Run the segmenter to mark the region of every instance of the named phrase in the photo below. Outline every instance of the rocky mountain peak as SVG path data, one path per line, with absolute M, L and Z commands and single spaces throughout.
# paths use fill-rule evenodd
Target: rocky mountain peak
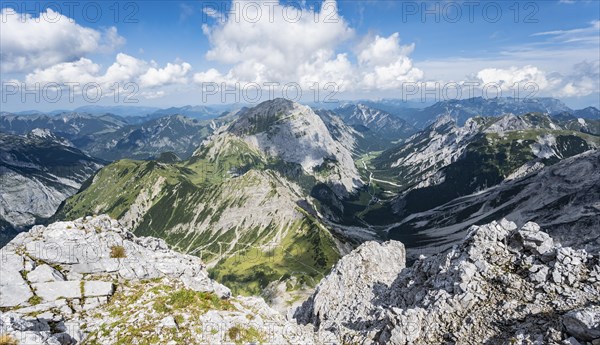
M 270 126 L 275 124 L 278 121 L 288 116 L 296 109 L 305 107 L 299 104 L 283 98 L 277 98 L 275 99 L 263 102 L 254 107 L 242 109 L 238 114 L 238 118 L 231 127 L 230 130 L 237 134 L 254 134 L 268 130 Z
M 457 122 L 455 117 L 453 117 L 450 113 L 446 113 L 437 117 L 433 124 L 432 123 L 431 128 L 436 129 L 448 126 L 456 126 Z
M 490 133 L 502 133 L 512 131 L 522 131 L 532 129 L 541 129 L 558 130 L 562 129 L 559 125 L 555 123 L 549 115 L 541 113 L 530 113 L 522 115 L 517 115 L 510 113 L 497 118 L 498 120 L 489 125 L 484 131 Z
M 319 174 L 318 178 L 331 184 L 338 194 L 345 194 L 362 185 L 358 172 L 348 148 L 334 138 L 321 118 L 309 107 L 284 99 L 279 98 L 271 101 L 264 102 L 252 108 L 242 110 L 239 114 L 239 119 L 229 125 L 225 132 L 217 135 L 210 141 L 219 141 L 218 137 L 230 133 L 242 139 L 251 147 L 270 156 L 278 158 L 286 162 L 299 164 L 306 173 L 312 175 Z
M 592 119 L 596 119 L 596 120 L 600 119 L 600 110 L 594 107 L 586 107 L 586 108 L 574 111 L 574 115 L 577 117 Z

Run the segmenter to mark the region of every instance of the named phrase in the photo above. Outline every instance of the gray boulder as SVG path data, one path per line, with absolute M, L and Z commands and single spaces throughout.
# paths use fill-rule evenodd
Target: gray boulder
M 570 311 L 563 316 L 563 324 L 567 332 L 579 339 L 589 341 L 600 339 L 600 305 L 592 306 Z
M 335 329 L 341 332 L 351 332 L 351 328 L 361 328 L 360 324 L 365 315 L 369 313 L 377 304 L 383 302 L 378 300 L 382 292 L 386 291 L 405 266 L 406 254 L 404 246 L 401 242 L 389 241 L 384 243 L 366 242 L 344 257 L 336 264 L 331 273 L 320 282 L 315 291 L 314 295 L 305 302 L 295 313 L 295 318 L 302 323 L 311 323 L 327 329 Z

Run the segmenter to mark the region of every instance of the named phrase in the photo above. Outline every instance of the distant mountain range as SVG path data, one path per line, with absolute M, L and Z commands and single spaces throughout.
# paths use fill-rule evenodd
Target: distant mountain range
M 140 118 L 154 118 L 173 115 L 182 115 L 193 118 L 200 119 L 209 119 L 214 118 L 225 112 L 235 108 L 231 105 L 221 105 L 208 107 L 206 106 L 193 106 L 189 105 L 180 107 L 159 108 L 155 107 L 137 106 L 114 106 L 86 105 L 70 110 L 56 110 L 44 112 L 35 110 L 12 112 L 15 115 L 59 115 L 63 113 L 84 113 L 97 116 L 104 115 L 114 115 L 127 118 L 129 117 Z
M 559 100 L 552 98 L 541 98 L 521 99 L 509 98 L 487 98 L 478 97 L 461 100 L 445 100 L 423 108 L 414 108 L 408 107 L 400 102 L 382 101 L 378 102 L 374 101 L 363 103 L 370 107 L 383 110 L 406 121 L 411 125 L 418 128 L 422 128 L 434 122 L 437 117 L 441 115 L 449 115 L 457 119 L 457 123 L 462 124 L 469 118 L 476 116 L 498 116 L 511 113 L 517 115 L 534 112 L 538 112 L 551 115 L 566 114 L 570 114 L 578 118 L 591 119 L 600 120 L 600 111 L 594 107 L 590 107 L 579 110 L 573 110 Z
M 74 146 L 86 152 L 92 156 L 111 161 L 124 158 L 145 159 L 155 157 L 162 153 L 171 151 L 181 158 L 188 158 L 193 152 L 221 121 L 202 121 L 179 115 L 171 115 L 147 119 L 143 121 L 136 121 L 140 118 L 126 118 L 110 114 L 102 115 L 93 115 L 85 113 L 64 113 L 57 115 L 19 115 L 3 114 L 0 118 L 0 131 L 13 134 L 23 135 L 35 129 L 45 129 L 51 131 L 54 135 L 65 138 L 72 142 Z
M 359 132 L 371 132 L 366 134 L 370 136 L 374 139 L 376 138 L 382 141 L 379 147 L 384 148 L 401 139 L 405 139 L 417 131 L 415 128 L 402 119 L 394 116 L 387 112 L 366 105 L 361 103 L 356 104 L 349 104 L 333 110 L 337 114 L 349 125 Z M 372 151 L 377 147 L 371 147 Z

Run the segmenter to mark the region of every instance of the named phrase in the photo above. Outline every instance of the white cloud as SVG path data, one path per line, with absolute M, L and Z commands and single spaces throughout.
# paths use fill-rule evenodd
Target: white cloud
M 555 92 L 554 95 L 558 97 L 582 97 L 594 94 L 600 94 L 600 61 L 597 60 L 592 62 L 584 61 L 574 66 L 572 73 L 564 78 L 565 85 Z
M 30 71 L 35 69 L 48 67 L 59 63 L 76 60 L 90 53 L 102 51 L 110 51 L 125 42 L 124 38 L 119 35 L 115 27 L 111 27 L 102 32 L 97 30 L 85 27 L 78 24 L 73 20 L 49 8 L 38 17 L 33 17 L 29 14 L 20 14 L 9 8 L 3 8 L 2 13 L 2 37 L 0 41 L 2 69 L 3 72 L 13 72 Z
M 163 85 L 176 84 L 185 84 L 188 80 L 187 76 L 191 69 L 191 64 L 184 62 L 180 64 L 175 64 L 169 63 L 163 68 L 157 68 L 153 67 L 149 69 L 139 78 L 142 86 L 154 87 Z
M 341 90 L 356 89 L 385 89 L 396 88 L 404 81 L 413 81 L 422 78 L 423 73 L 414 67 L 408 55 L 413 51 L 414 45 L 401 46 L 398 32 L 386 37 L 367 37 L 360 46 L 357 53 L 357 63 L 353 64 L 348 54 L 336 52 L 340 45 L 354 36 L 354 32 L 339 14 L 336 2 L 332 0 L 325 0 L 322 4 L 320 12 L 312 8 L 301 9 L 269 1 L 251 3 L 235 0 L 232 4 L 232 11 L 225 15 L 211 12 L 216 18 L 225 18 L 213 26 L 204 25 L 203 30 L 212 46 L 206 54 L 206 59 L 231 66 L 225 73 L 213 68 L 204 72 L 195 73 L 194 82 L 241 83 L 254 82 L 258 83 L 273 82 L 281 83 L 296 82 L 305 87 L 309 87 L 317 83 L 321 86 L 330 82 L 336 83 Z
M 297 81 L 301 79 L 300 70 L 313 69 L 313 65 L 324 65 L 331 59 L 336 60 L 335 46 L 353 36 L 353 32 L 337 12 L 337 4 L 333 1 L 325 1 L 322 6 L 322 11 L 318 13 L 311 9 L 300 9 L 267 1 L 249 2 L 236 0 L 231 4 L 232 11 L 227 14 L 227 19 L 210 27 L 206 25 L 203 28 L 211 44 L 211 49 L 205 54 L 208 60 L 230 65 L 231 69 L 225 74 L 236 80 L 243 82 L 255 81 L 260 82 L 270 81 L 281 82 Z M 195 79 L 201 79 L 208 75 L 198 74 Z M 214 70 L 209 75 L 216 76 Z
M 586 27 L 567 30 L 558 30 L 539 32 L 532 35 L 534 37 L 539 36 L 548 38 L 549 42 L 553 43 L 570 44 L 591 44 L 597 47 L 600 42 L 600 36 L 597 34 L 600 30 L 600 20 L 594 20 Z
M 493 68 L 483 69 L 477 73 L 477 80 L 483 85 L 493 83 L 500 86 L 503 91 L 526 90 L 524 86 L 528 83 L 534 83 L 538 89 L 537 96 L 570 97 L 582 97 L 600 92 L 600 62 L 597 61 L 591 62 L 584 61 L 575 65 L 570 73 L 566 74 L 555 73 L 548 73 L 534 66 L 514 67 L 505 69 Z
M 140 93 L 140 96 L 145 98 L 146 99 L 156 99 L 164 97 L 166 94 L 166 92 L 162 90 L 158 90 L 160 91 L 145 91 Z
M 164 67 L 158 67 L 154 61 L 149 62 L 119 52 L 116 57 L 116 61 L 104 71 L 101 66 L 86 58 L 82 58 L 73 62 L 63 62 L 44 69 L 39 69 L 26 75 L 25 83 L 29 85 L 37 84 L 44 85 L 51 83 L 62 85 L 70 85 L 67 83 L 77 83 L 75 89 L 79 90 L 84 84 L 97 83 L 102 89 L 104 95 L 109 96 L 117 82 L 121 90 L 127 83 L 136 83 L 141 91 L 141 95 L 150 98 L 162 97 L 166 93 L 162 90 L 154 89 L 175 84 L 188 84 L 191 66 L 188 62 L 174 63 L 169 63 Z
M 568 97 L 581 97 L 600 93 L 600 62 L 598 51 L 600 44 L 600 37 L 597 33 L 600 29 L 600 21 L 593 21 L 582 27 L 568 30 L 555 30 L 535 33 L 530 37 L 538 39 L 533 42 L 505 47 L 484 56 L 456 57 L 449 57 L 442 59 L 420 61 L 414 65 L 426 72 L 426 79 L 433 81 L 463 81 L 492 82 L 501 84 L 505 91 L 518 82 L 522 85 L 528 82 L 535 82 L 539 87 L 538 96 Z
M 483 84 L 489 84 L 494 83 L 500 86 L 502 90 L 515 90 L 515 85 L 519 85 L 522 87 L 527 83 L 534 83 L 541 90 L 545 90 L 553 88 L 560 82 L 560 79 L 548 77 L 546 73 L 534 66 L 529 65 L 520 68 L 516 67 L 512 67 L 507 69 L 491 68 L 483 69 L 477 73 L 477 77 L 481 82 Z
M 363 49 L 358 54 L 359 69 L 362 73 L 362 87 L 368 89 L 392 89 L 401 87 L 402 83 L 409 82 L 414 82 L 423 78 L 423 72 L 417 68 L 414 67 L 412 61 L 408 56 L 414 49 L 414 44 L 404 46 L 400 45 L 400 38 L 397 32 L 386 38 L 378 36 Z

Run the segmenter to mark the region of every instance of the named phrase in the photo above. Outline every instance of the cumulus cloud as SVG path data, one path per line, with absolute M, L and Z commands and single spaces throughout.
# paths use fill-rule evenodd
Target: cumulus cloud
M 560 82 L 560 79 L 548 77 L 546 72 L 541 70 L 534 66 L 529 65 L 520 68 L 518 67 L 511 67 L 506 69 L 492 68 L 483 69 L 477 73 L 477 77 L 481 82 L 483 84 L 489 84 L 493 83 L 499 85 L 502 90 L 514 90 L 516 85 L 520 85 L 522 86 L 528 83 L 534 83 L 541 90 L 545 90 L 553 88 Z
M 213 69 L 195 74 L 194 79 L 197 83 L 212 82 L 222 83 L 251 82 L 261 83 L 270 82 L 284 83 L 296 82 L 305 87 L 318 83 L 322 85 L 329 82 L 335 83 L 342 89 L 368 88 L 385 89 L 398 87 L 402 81 L 412 81 L 422 78 L 423 73 L 414 67 L 408 55 L 413 51 L 414 45 L 401 46 L 398 32 L 388 37 L 371 37 L 357 53 L 357 63 L 352 63 L 348 53 L 338 52 L 340 45 L 354 37 L 355 33 L 339 14 L 336 2 L 332 0 L 324 0 L 319 11 L 313 8 L 299 8 L 269 1 L 251 3 L 239 0 L 232 2 L 232 11 L 225 14 L 210 12 L 215 17 L 224 19 L 212 26 L 204 25 L 203 30 L 212 47 L 206 54 L 206 59 L 230 66 L 226 72 Z
M 186 84 L 188 79 L 187 76 L 191 69 L 191 64 L 184 62 L 180 64 L 175 64 L 169 63 L 163 68 L 157 68 L 153 67 L 149 69 L 142 75 L 140 77 L 141 86 L 153 87 L 172 84 Z
M 592 62 L 584 61 L 575 65 L 571 73 L 565 74 L 555 73 L 549 73 L 534 66 L 529 65 L 522 67 L 512 67 L 504 69 L 494 68 L 488 68 L 481 70 L 477 73 L 476 79 L 483 85 L 488 84 L 494 84 L 500 87 L 503 91 L 515 91 L 516 89 L 523 90 L 527 84 L 534 83 L 537 87 L 537 95 L 560 97 L 583 97 L 600 91 L 600 61 L 594 61 Z
M 397 32 L 386 38 L 377 36 L 358 53 L 359 68 L 362 72 L 362 84 L 365 89 L 392 89 L 401 87 L 402 83 L 409 82 L 414 82 L 423 78 L 423 72 L 413 66 L 412 60 L 408 57 L 414 49 L 414 44 L 404 46 L 400 45 L 400 38 Z
M 274 81 L 283 82 L 300 80 L 299 69 L 306 68 L 306 64 L 325 64 L 331 59 L 335 59 L 335 46 L 353 36 L 353 32 L 338 13 L 335 1 L 325 1 L 320 12 L 310 9 L 302 9 L 291 6 L 285 6 L 266 1 L 250 2 L 235 0 L 231 4 L 232 11 L 227 14 L 227 19 L 212 26 L 204 25 L 203 30 L 211 44 L 211 49 L 205 54 L 208 60 L 234 66 L 226 74 L 240 81 Z M 196 79 L 201 78 L 203 74 L 199 74 Z
M 34 17 L 30 14 L 20 14 L 9 8 L 3 8 L 2 13 L 2 37 L 0 41 L 2 69 L 3 72 L 17 72 L 30 71 L 35 69 L 48 67 L 59 63 L 76 60 L 90 53 L 106 51 L 110 51 L 124 43 L 125 39 L 119 35 L 115 27 L 111 27 L 103 31 L 96 30 L 79 25 L 73 20 L 50 9 L 40 13 L 39 17 Z
M 68 83 L 77 83 L 75 89 L 89 83 L 95 83 L 99 85 L 105 94 L 114 87 L 115 83 L 122 89 L 126 83 L 135 83 L 142 90 L 141 95 L 147 98 L 155 98 L 164 96 L 165 92 L 161 90 L 152 90 L 161 87 L 176 84 L 188 84 L 191 66 L 188 62 L 170 63 L 163 67 L 159 67 L 154 61 L 147 62 L 123 53 L 118 53 L 115 62 L 104 71 L 101 66 L 89 59 L 83 58 L 73 62 L 63 62 L 44 69 L 39 69 L 26 75 L 25 83 L 31 85 L 35 84 L 44 85 L 51 83 L 62 85 L 71 85 Z

